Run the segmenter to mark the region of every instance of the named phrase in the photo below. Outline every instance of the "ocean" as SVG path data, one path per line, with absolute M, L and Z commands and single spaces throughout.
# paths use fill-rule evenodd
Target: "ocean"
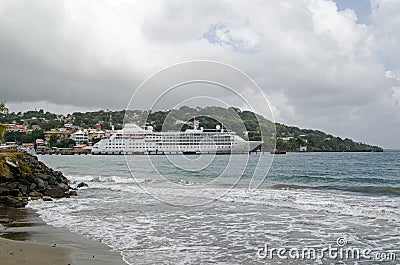
M 71 156 L 39 156 L 40 160 L 69 178 L 73 187 L 83 181 L 89 186 L 79 190 L 77 197 L 59 199 L 52 202 L 34 201 L 27 206 L 36 209 L 45 223 L 64 228 L 108 245 L 115 251 L 121 253 L 126 264 L 375 264 L 384 260 L 386 264 L 398 264 L 400 259 L 400 151 L 388 151 L 381 153 L 288 153 L 284 155 L 258 154 L 243 155 L 163 156 L 103 156 L 79 155 Z M 315 251 L 316 255 L 304 255 L 304 249 Z

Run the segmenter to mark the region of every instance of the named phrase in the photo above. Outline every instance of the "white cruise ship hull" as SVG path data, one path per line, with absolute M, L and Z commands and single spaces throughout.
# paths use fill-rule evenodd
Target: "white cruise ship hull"
M 103 139 L 92 147 L 92 154 L 97 155 L 120 155 L 124 154 L 133 155 L 144 155 L 181 154 L 242 154 L 254 151 L 261 145 L 261 141 L 247 141 L 233 133 L 220 131 L 208 132 L 196 129 L 183 132 L 154 132 L 150 130 L 143 129 L 136 125 L 128 125 L 123 129 L 114 133 L 108 138 Z

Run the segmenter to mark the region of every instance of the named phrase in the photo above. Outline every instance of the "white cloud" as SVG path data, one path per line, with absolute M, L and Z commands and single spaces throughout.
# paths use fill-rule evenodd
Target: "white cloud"
M 396 79 L 394 80 L 400 81 L 400 70 L 398 69 L 399 70 L 391 71 L 393 70 L 386 71 L 386 77 L 392 79 Z
M 399 24 L 400 16 L 400 1 L 394 0 L 371 0 L 372 4 L 372 10 L 371 19 L 372 23 L 370 27 L 374 34 L 374 50 L 376 54 L 384 64 L 388 66 L 389 69 L 396 68 L 400 65 L 400 22 Z
M 400 107 L 400 70 L 396 70 L 394 71 L 386 71 L 386 77 L 397 81 L 397 85 L 396 86 L 392 86 L 392 90 L 391 97 L 392 101 L 395 106 Z M 400 113 L 399 116 L 400 118 Z
M 399 86 L 397 87 L 392 87 L 392 96 L 393 100 L 396 105 L 400 106 L 400 88 Z

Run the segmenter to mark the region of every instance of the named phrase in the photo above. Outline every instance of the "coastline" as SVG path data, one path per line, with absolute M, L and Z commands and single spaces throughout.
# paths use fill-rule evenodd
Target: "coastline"
M 117 264 L 126 265 L 119 253 L 111 251 L 109 247 L 99 242 L 71 232 L 65 229 L 55 227 L 45 224 L 34 210 L 27 208 L 22 208 L 18 209 L 0 206 L 0 264 L 21 264 L 25 263 L 34 264 L 72 264 L 93 264 L 100 265 Z

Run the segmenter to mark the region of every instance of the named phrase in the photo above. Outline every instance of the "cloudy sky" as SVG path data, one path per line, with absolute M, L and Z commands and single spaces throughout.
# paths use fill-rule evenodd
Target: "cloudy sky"
M 29 109 L 43 109 L 60 113 L 101 109 L 124 109 L 136 88 L 150 75 L 170 65 L 189 60 L 212 60 L 232 65 L 249 75 L 259 86 L 268 99 L 276 121 L 287 124 L 323 130 L 333 134 L 389 148 L 400 148 L 400 0 L 259 0 L 241 1 L 207 0 L 197 1 L 163 0 L 145 1 L 97 0 L 73 1 L 50 0 L 30 1 L 0 0 L 0 101 L 6 101 L 11 111 L 23 111 Z

